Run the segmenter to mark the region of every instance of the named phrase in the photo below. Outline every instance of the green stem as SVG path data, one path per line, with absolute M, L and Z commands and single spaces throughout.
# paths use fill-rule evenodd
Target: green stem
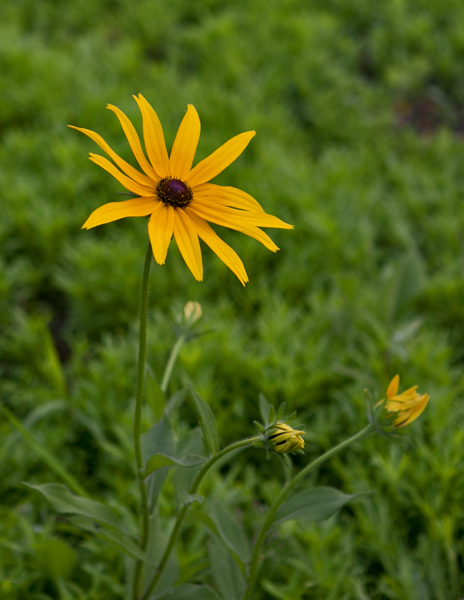
M 361 439 L 370 433 L 374 429 L 374 425 L 368 425 L 353 436 L 349 438 L 320 456 L 308 465 L 294 477 L 290 483 L 285 487 L 277 497 L 268 512 L 265 520 L 262 526 L 255 544 L 251 561 L 247 588 L 244 596 L 244 600 L 251 600 L 252 594 L 256 581 L 260 554 L 263 542 L 268 530 L 272 524 L 276 512 L 281 505 L 306 475 L 329 458 L 354 442 Z
M 143 398 L 146 352 L 147 326 L 148 294 L 148 286 L 150 269 L 152 257 L 152 250 L 149 242 L 146 254 L 143 272 L 140 317 L 139 342 L 138 362 L 136 392 L 136 401 L 134 423 L 134 444 L 137 472 L 137 478 L 140 491 L 141 515 L 140 548 L 145 551 L 147 544 L 149 532 L 149 513 L 147 491 L 144 479 L 142 476 L 143 466 L 143 462 L 141 444 L 141 422 Z M 142 569 L 142 563 L 139 559 L 135 565 L 133 585 L 133 600 L 137 599 L 139 592 Z
M 173 347 L 167 364 L 165 369 L 160 387 L 163 393 L 166 394 L 167 389 L 174 366 L 180 352 L 180 351 L 186 340 L 185 335 L 181 334 L 176 341 Z
M 180 511 L 166 548 L 156 572 L 145 594 L 143 595 L 142 600 L 147 600 L 149 596 L 156 586 L 165 569 L 171 553 L 176 541 L 182 524 L 189 509 L 189 504 L 183 506 Z M 253 437 L 236 442 L 228 446 L 216 454 L 206 462 L 196 477 L 189 490 L 189 495 L 195 494 L 201 482 L 206 474 L 213 465 L 224 456 L 229 453 L 242 447 L 249 446 L 257 438 Z
M 39 444 L 35 438 L 22 424 L 8 408 L 1 404 L 0 403 L 0 408 L 10 423 L 22 436 L 36 454 L 41 457 L 53 472 L 60 478 L 78 495 L 88 498 L 89 496 L 83 488 L 77 481 L 52 454 L 45 448 Z

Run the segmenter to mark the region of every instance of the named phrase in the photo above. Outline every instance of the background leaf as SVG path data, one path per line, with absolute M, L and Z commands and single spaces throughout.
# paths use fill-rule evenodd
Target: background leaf
M 43 494 L 56 510 L 61 513 L 72 514 L 76 514 L 91 518 L 105 525 L 120 529 L 120 524 L 118 520 L 110 510 L 104 505 L 96 501 L 86 498 L 74 495 L 70 491 L 65 485 L 52 483 L 38 485 L 34 485 L 27 483 L 23 484 L 38 491 Z
M 346 494 L 334 488 L 328 487 L 318 487 L 306 491 L 289 498 L 286 502 L 280 506 L 275 515 L 273 522 L 273 526 L 288 520 L 297 519 L 303 519 L 317 521 L 324 520 L 328 518 L 360 494 Z
M 214 415 L 210 407 L 200 395 L 196 393 L 192 386 L 189 385 L 189 390 L 194 401 L 198 413 L 200 424 L 208 446 L 213 455 L 217 453 L 219 449 L 219 439 Z
M 245 580 L 236 562 L 227 547 L 216 537 L 212 537 L 209 549 L 209 557 L 214 580 L 221 595 L 224 600 L 241 600 L 245 586 Z

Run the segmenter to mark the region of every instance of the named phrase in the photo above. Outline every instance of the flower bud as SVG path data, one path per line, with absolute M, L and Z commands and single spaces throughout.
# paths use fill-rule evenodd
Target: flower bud
M 414 386 L 398 395 L 399 383 L 399 377 L 397 374 L 392 380 L 389 385 L 386 392 L 386 398 L 377 403 L 377 407 L 382 406 L 393 420 L 392 425 L 397 428 L 405 426 L 414 421 L 424 411 L 429 399 L 429 394 L 420 395 L 416 390 L 418 386 Z
M 304 431 L 300 430 L 296 430 L 286 423 L 282 422 L 277 422 L 273 427 L 268 438 L 268 440 L 274 451 L 280 453 L 296 453 L 304 448 L 305 443 L 301 435 L 304 435 Z
M 185 304 L 184 311 L 184 316 L 187 323 L 191 324 L 195 323 L 199 319 L 200 319 L 202 315 L 202 311 L 201 306 L 197 301 L 189 301 Z

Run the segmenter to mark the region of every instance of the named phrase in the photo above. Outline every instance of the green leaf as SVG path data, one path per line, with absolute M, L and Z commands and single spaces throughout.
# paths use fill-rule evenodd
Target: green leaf
M 244 565 L 248 564 L 250 557 L 250 549 L 249 542 L 240 523 L 237 518 L 231 516 L 223 507 L 219 502 L 213 503 L 209 512 L 212 519 L 216 526 L 219 535 L 224 543 L 241 561 Z
M 176 456 L 176 446 L 170 422 L 165 418 L 163 418 L 147 431 L 142 437 L 141 443 L 142 445 L 142 453 L 145 465 L 152 456 L 159 454 L 163 454 L 167 456 Z
M 189 390 L 194 401 L 198 412 L 201 427 L 208 446 L 213 455 L 217 453 L 219 449 L 219 439 L 214 415 L 211 409 L 204 399 L 198 394 L 195 391 L 191 385 L 189 385 Z
M 183 505 L 188 505 L 193 503 L 194 502 L 202 503 L 204 501 L 204 497 L 198 494 L 189 494 L 185 493 L 181 495 L 182 506 Z
M 349 502 L 362 494 L 346 494 L 334 488 L 328 487 L 318 487 L 303 492 L 287 500 L 276 512 L 272 525 L 273 526 L 288 520 L 297 519 L 304 519 L 317 521 L 327 519 Z
M 166 405 L 166 398 L 159 385 L 150 368 L 147 366 L 145 389 L 145 397 L 152 411 L 155 423 L 161 419 Z
M 192 467 L 200 464 L 208 460 L 204 457 L 199 455 L 189 454 L 181 458 L 178 458 L 159 453 L 153 456 L 148 461 L 143 476 L 144 478 L 153 472 L 163 467 L 171 467 L 180 466 L 186 468 Z
M 266 427 L 267 427 L 268 423 L 268 418 L 269 414 L 270 406 L 264 394 L 260 393 L 259 396 L 259 406 L 261 417 Z
M 134 540 L 129 536 L 120 531 L 106 528 L 102 528 L 93 520 L 87 517 L 81 516 L 75 516 L 68 519 L 70 523 L 79 528 L 90 532 L 103 539 L 117 549 L 132 558 L 140 560 L 153 567 L 157 567 L 154 561 L 142 551 Z
M 166 404 L 164 412 L 167 418 L 169 418 L 173 411 L 179 407 L 184 401 L 187 395 L 187 391 L 185 388 L 178 390 L 171 396 Z
M 42 493 L 58 512 L 63 513 L 76 514 L 85 516 L 104 524 L 120 530 L 120 524 L 118 520 L 106 506 L 96 501 L 72 494 L 66 486 L 61 484 L 50 483 L 38 485 L 25 483 L 23 484 Z
M 206 585 L 185 584 L 176 587 L 161 595 L 154 596 L 152 600 L 221 600 L 213 589 Z
M 215 523 L 206 513 L 199 510 L 194 510 L 192 508 L 189 512 L 189 515 L 208 527 L 214 534 L 219 536 L 219 533 Z
M 138 559 L 147 564 L 155 568 L 156 568 L 156 565 L 149 556 L 146 555 L 140 548 L 134 540 L 122 532 L 108 529 L 101 529 L 97 532 L 99 536 L 117 548 L 123 553 L 135 559 Z
M 245 586 L 245 580 L 238 566 L 230 552 L 219 539 L 213 537 L 209 550 L 209 555 L 213 577 L 217 587 L 221 595 L 224 600 L 236 600 L 242 596 Z

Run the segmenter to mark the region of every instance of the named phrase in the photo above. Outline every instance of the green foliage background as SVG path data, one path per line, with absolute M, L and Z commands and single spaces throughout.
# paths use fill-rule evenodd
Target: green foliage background
M 203 158 L 232 136 L 252 128 L 258 132 L 246 152 L 215 181 L 247 190 L 271 213 L 296 226 L 294 231 L 269 231 L 281 250 L 275 256 L 258 243 L 236 232 L 219 232 L 241 255 L 251 280 L 245 289 L 215 255 L 204 249 L 205 281 L 197 284 L 172 243 L 166 264 L 151 271 L 149 365 L 159 381 L 175 337 L 170 320 L 188 299 L 202 302 L 205 327 L 213 331 L 184 347 L 171 384 L 171 393 L 190 380 L 216 413 L 222 444 L 252 434 L 260 390 L 274 404 L 285 400 L 307 426 L 307 457 L 297 457 L 296 469 L 365 424 L 365 387 L 380 399 L 390 379 L 399 372 L 403 388 L 416 384 L 433 397 L 426 411 L 400 441 L 373 437 L 325 465 L 310 482 L 339 487 L 348 493 L 376 490 L 323 524 L 287 523 L 269 538 L 257 599 L 300 600 L 455 600 L 464 590 L 463 454 L 464 222 L 464 10 L 461 0 L 397 0 L 319 1 L 121 0 L 5 0 L 0 7 L 0 185 L 2 199 L 0 291 L 0 358 L 2 399 L 39 443 L 59 458 L 93 497 L 102 499 L 137 529 L 126 506 L 137 507 L 137 493 L 130 464 L 139 290 L 147 237 L 144 219 L 129 219 L 85 232 L 79 228 L 93 209 L 117 198 L 118 182 L 85 159 L 88 151 L 98 151 L 91 141 L 66 127 L 68 123 L 98 131 L 126 160 L 133 160 L 116 118 L 104 109 L 108 102 L 120 107 L 141 131 L 141 119 L 131 95 L 141 92 L 159 113 L 169 146 L 188 103 L 197 107 L 203 127 L 197 158 Z M 0 597 L 10 599 L 125 599 L 124 563 L 117 552 L 73 527 L 22 481 L 37 484 L 58 479 L 3 416 L 0 425 Z M 281 487 L 286 476 L 257 451 L 242 454 L 206 482 L 203 490 L 241 517 L 248 535 L 254 536 L 264 509 Z M 217 542 L 190 520 L 177 551 L 185 581 L 212 583 L 209 559 Z M 159 500 L 162 526 L 173 522 L 172 480 Z M 178 427 L 197 423 L 191 403 L 181 407 Z

